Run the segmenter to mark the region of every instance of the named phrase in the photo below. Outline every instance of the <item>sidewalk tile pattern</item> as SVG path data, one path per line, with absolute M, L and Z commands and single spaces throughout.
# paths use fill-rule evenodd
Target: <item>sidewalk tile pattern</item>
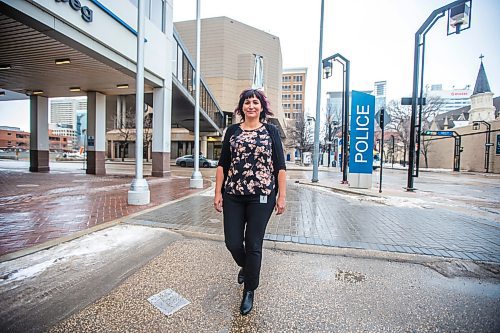
M 132 206 L 127 203 L 129 188 L 133 178 L 129 176 L 96 176 L 79 173 L 59 172 L 55 171 L 43 174 L 9 170 L 0 170 L 0 255 L 10 253 L 61 237 L 153 207 L 185 196 L 200 191 L 189 188 L 189 178 L 148 178 L 151 199 L 151 203 L 146 206 Z M 209 186 L 209 182 L 204 183 L 205 188 Z
M 430 209 L 390 206 L 356 199 L 349 199 L 289 182 L 287 193 L 287 208 L 285 214 L 279 216 L 273 215 L 268 225 L 265 238 L 269 240 L 277 241 L 340 247 L 365 249 L 445 257 L 450 258 L 479 260 L 500 263 L 500 226 L 498 222 L 467 215 L 449 210 L 436 208 Z M 199 195 L 187 199 L 141 215 L 127 221 L 129 223 L 216 234 L 223 234 L 222 215 L 214 210 L 212 197 Z

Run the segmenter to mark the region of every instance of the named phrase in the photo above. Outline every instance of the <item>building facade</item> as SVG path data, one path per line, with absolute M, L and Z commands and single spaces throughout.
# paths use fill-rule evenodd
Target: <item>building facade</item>
M 51 114 L 49 99 L 56 98 L 86 96 L 87 102 L 86 128 L 87 146 L 87 174 L 105 174 L 105 160 L 109 144 L 105 134 L 113 128 L 110 115 L 123 113 L 125 109 L 135 109 L 135 103 L 121 105 L 121 96 L 134 96 L 136 90 L 138 18 L 137 0 L 119 1 L 109 0 L 89 1 L 21 0 L 1 0 L 0 5 L 0 58 L 5 66 L 0 77 L 0 84 L 5 91 L 14 91 L 30 98 L 31 109 L 30 171 L 49 171 L 49 152 L 51 148 L 48 127 L 50 117 L 57 123 L 69 123 L 83 132 L 85 121 L 74 119 L 56 119 L 56 113 Z M 194 72 L 192 62 L 185 60 L 184 51 L 175 36 L 172 19 L 172 0 L 145 0 L 146 6 L 144 57 L 144 103 L 153 108 L 154 125 L 152 143 L 153 176 L 161 177 L 170 174 L 171 127 L 175 123 L 190 130 L 194 128 L 193 114 L 194 100 L 189 84 Z M 204 107 L 200 123 L 203 130 L 222 133 L 222 128 L 215 118 L 224 119 L 221 110 Z M 175 65 L 181 66 L 183 75 L 179 75 L 171 59 L 174 54 L 183 56 Z M 212 102 L 211 94 L 204 94 L 205 99 Z M 29 61 L 30 67 L 24 66 Z
M 302 136 L 306 135 L 302 132 L 306 129 L 305 118 L 305 99 L 307 72 L 307 68 L 287 68 L 283 70 L 281 84 L 281 93 L 282 107 L 284 114 L 287 137 L 284 141 L 286 160 L 293 162 L 301 158 L 300 154 L 304 147 L 301 147 Z
M 305 109 L 305 94 L 306 88 L 307 68 L 290 68 L 286 69 L 283 69 L 281 86 L 282 91 L 281 96 L 283 111 L 286 119 L 293 119 L 297 122 L 303 121 Z
M 22 131 L 16 127 L 0 126 L 0 149 L 6 151 L 28 151 L 30 148 L 30 133 Z M 74 143 L 75 145 L 74 137 L 70 135 L 66 135 L 65 133 L 60 133 L 50 130 L 48 131 L 49 145 L 49 152 L 71 152 L 75 150 Z
M 204 80 L 226 116 L 226 125 L 240 120 L 233 118 L 233 112 L 237 105 L 239 94 L 245 89 L 252 88 L 257 63 L 259 63 L 258 69 L 261 74 L 263 89 L 270 103 L 270 108 L 274 114 L 269 121 L 278 126 L 284 136 L 284 116 L 281 104 L 281 85 L 282 59 L 280 41 L 278 37 L 227 17 L 201 19 L 201 61 L 200 65 Z M 175 27 L 191 57 L 196 57 L 196 21 L 191 21 L 175 22 Z M 206 150 L 208 157 L 218 159 L 221 147 L 220 136 L 213 132 L 205 132 L 200 135 L 202 139 L 202 145 L 206 145 Z M 172 139 L 172 154 L 190 151 L 192 138 L 186 142 L 187 136 Z
M 500 116 L 500 97 L 493 98 L 482 59 L 481 62 L 474 89 L 470 98 L 469 105 L 438 115 L 432 124 L 431 131 L 442 131 L 453 135 L 448 137 L 424 136 L 421 149 L 423 155 L 420 159 L 420 167 L 453 169 L 459 160 L 459 170 L 482 172 L 489 172 L 500 173 Z M 457 155 L 455 145 L 461 145 Z
M 67 125 L 71 128 L 75 130 L 77 129 L 77 115 L 79 114 L 86 113 L 87 107 L 87 98 L 85 97 L 68 98 L 58 98 L 50 99 L 50 103 L 49 124 L 57 125 L 63 127 L 59 125 Z
M 458 89 L 444 90 L 441 84 L 435 84 L 426 87 L 425 96 L 428 101 L 432 102 L 432 99 L 438 99 L 438 103 L 440 103 L 440 108 L 439 113 L 443 113 L 457 109 L 471 104 L 471 100 L 470 98 L 473 92 L 468 85 L 463 89 Z

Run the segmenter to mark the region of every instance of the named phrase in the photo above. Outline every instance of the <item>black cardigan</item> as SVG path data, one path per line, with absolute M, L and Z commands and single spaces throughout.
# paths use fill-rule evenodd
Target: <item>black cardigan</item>
M 278 129 L 275 125 L 264 123 L 264 125 L 269 133 L 272 141 L 272 160 L 274 169 L 275 185 L 275 191 L 278 192 L 278 174 L 280 170 L 286 170 L 284 155 L 282 144 Z M 222 193 L 224 190 L 224 185 L 226 182 L 229 168 L 231 163 L 230 140 L 231 137 L 241 125 L 239 124 L 233 124 L 227 127 L 224 137 L 220 159 L 217 165 L 223 167 L 224 175 L 224 179 L 222 185 Z

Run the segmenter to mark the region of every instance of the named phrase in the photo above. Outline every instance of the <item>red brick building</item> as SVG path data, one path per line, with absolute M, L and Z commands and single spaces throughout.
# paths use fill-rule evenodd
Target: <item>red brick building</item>
M 5 150 L 14 150 L 16 149 L 29 150 L 30 146 L 30 133 L 22 131 L 16 127 L 0 126 L 0 149 Z M 49 132 L 49 151 L 66 151 L 70 152 L 75 149 L 74 144 L 74 138 L 70 136 L 62 136 L 53 134 L 51 129 Z

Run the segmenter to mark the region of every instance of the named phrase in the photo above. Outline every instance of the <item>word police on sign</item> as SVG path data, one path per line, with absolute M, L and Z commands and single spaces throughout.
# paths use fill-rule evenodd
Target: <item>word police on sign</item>
M 82 19 L 86 22 L 92 22 L 93 18 L 93 12 L 90 8 L 86 6 L 82 6 L 81 1 L 79 0 L 55 0 L 55 2 L 69 3 L 69 5 L 72 9 L 76 11 L 80 11 Z
M 357 91 L 352 91 L 351 124 L 350 137 L 349 170 L 348 181 L 350 187 L 365 188 L 371 188 L 371 176 L 373 169 L 373 155 L 374 133 L 374 118 L 375 98 L 371 95 Z

